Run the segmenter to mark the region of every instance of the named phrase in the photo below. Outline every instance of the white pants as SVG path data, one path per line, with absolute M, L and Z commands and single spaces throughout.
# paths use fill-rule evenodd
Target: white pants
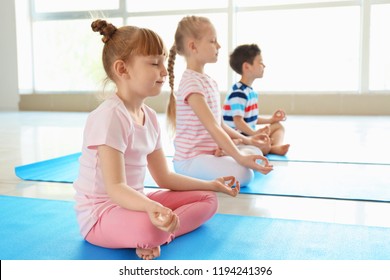
M 228 176 L 234 176 L 240 183 L 241 187 L 245 187 L 254 178 L 254 171 L 237 163 L 232 157 L 228 156 L 217 157 L 213 155 L 203 154 L 187 160 L 178 161 L 174 161 L 174 168 L 177 173 L 196 178 L 206 180 L 213 180 L 219 177 Z M 244 154 L 258 154 L 263 155 L 260 149 L 254 146 L 244 145 L 237 145 L 238 149 Z

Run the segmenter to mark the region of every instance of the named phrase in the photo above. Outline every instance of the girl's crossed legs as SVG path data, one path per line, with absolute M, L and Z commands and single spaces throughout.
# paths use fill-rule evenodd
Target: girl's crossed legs
M 161 190 L 147 194 L 150 199 L 154 200 L 171 209 L 179 216 L 180 226 L 178 230 L 174 233 L 165 232 L 155 227 L 150 221 L 148 214 L 144 212 L 128 210 L 118 206 L 113 207 L 104 211 L 98 221 L 88 234 L 86 240 L 95 245 L 108 248 L 129 248 L 148 249 L 152 251 L 157 249 L 159 256 L 160 245 L 171 242 L 176 237 L 192 231 L 197 228 L 209 219 L 216 213 L 218 206 L 218 201 L 215 193 L 208 191 L 184 191 L 178 192 L 165 190 Z
M 254 177 L 254 171 L 241 165 L 230 156 L 218 156 L 207 154 L 203 154 L 187 160 L 177 161 L 174 162 L 174 168 L 177 173 L 196 178 L 206 180 L 213 180 L 219 177 L 228 176 L 234 176 L 240 183 L 241 187 L 245 187 L 251 182 Z M 238 145 L 237 148 L 244 154 L 256 154 L 263 155 L 260 149 L 254 146 L 248 145 Z

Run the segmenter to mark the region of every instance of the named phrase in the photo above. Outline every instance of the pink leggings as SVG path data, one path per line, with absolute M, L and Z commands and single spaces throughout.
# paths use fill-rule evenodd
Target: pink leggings
M 154 200 L 171 209 L 178 215 L 180 223 L 180 228 L 174 233 L 170 233 L 160 230 L 152 224 L 147 213 L 128 210 L 118 206 L 115 206 L 105 211 L 91 230 L 86 237 L 87 241 L 95 245 L 108 248 L 153 248 L 172 241 L 176 237 L 187 233 L 193 231 L 209 219 L 216 213 L 218 205 L 218 201 L 215 193 L 208 191 L 183 191 L 179 192 L 173 191 L 160 191 L 162 190 L 146 194 L 150 199 Z

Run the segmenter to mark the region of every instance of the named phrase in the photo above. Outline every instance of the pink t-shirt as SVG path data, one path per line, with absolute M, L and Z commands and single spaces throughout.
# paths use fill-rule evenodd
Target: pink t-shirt
M 103 181 L 101 169 L 97 153 L 97 147 L 100 145 L 107 145 L 119 151 L 124 154 L 125 162 L 126 179 L 129 186 L 140 192 L 144 191 L 144 179 L 147 166 L 147 155 L 156 150 L 161 148 L 160 128 L 157 119 L 156 113 L 146 105 L 142 106 L 145 116 L 145 122 L 143 126 L 134 123 L 131 117 L 123 103 L 119 97 L 115 95 L 105 101 L 89 115 L 85 126 L 83 143 L 82 154 L 79 160 L 80 166 L 78 179 L 74 182 L 76 206 L 75 207 L 81 233 L 85 237 L 104 211 L 115 205 L 110 199 L 105 189 Z
M 186 69 L 183 75 L 177 92 L 176 123 L 176 136 L 174 141 L 175 151 L 174 160 L 177 161 L 189 159 L 201 154 L 213 154 L 216 148 L 218 147 L 214 140 L 193 111 L 187 100 L 190 94 L 195 93 L 202 94 L 218 123 L 221 123 L 221 110 L 219 90 L 215 81 L 210 77 L 208 75 L 199 73 L 192 70 Z

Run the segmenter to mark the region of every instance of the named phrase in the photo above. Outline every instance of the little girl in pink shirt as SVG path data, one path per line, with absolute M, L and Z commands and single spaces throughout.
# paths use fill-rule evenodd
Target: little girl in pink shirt
M 167 71 L 164 64 L 168 53 L 160 37 L 152 30 L 130 26 L 118 28 L 103 20 L 97 20 L 92 23 L 92 30 L 103 35 L 104 48 L 103 53 L 103 63 L 108 79 L 115 83 L 117 90 L 115 95 L 105 101 L 89 115 L 86 123 L 80 165 L 79 176 L 74 183 L 76 205 L 75 207 L 81 233 L 87 241 L 98 246 L 110 248 L 136 248 L 136 254 L 143 259 L 152 259 L 160 256 L 160 245 L 170 242 L 176 237 L 196 229 L 216 213 L 218 202 L 215 192 L 222 192 L 235 197 L 239 193 L 240 185 L 233 176 L 220 177 L 210 181 L 199 180 L 174 173 L 169 170 L 162 148 L 160 128 L 157 121 L 156 113 L 144 103 L 145 98 L 158 95 L 167 75 Z M 145 194 L 143 183 L 147 167 L 158 186 L 164 189 Z

